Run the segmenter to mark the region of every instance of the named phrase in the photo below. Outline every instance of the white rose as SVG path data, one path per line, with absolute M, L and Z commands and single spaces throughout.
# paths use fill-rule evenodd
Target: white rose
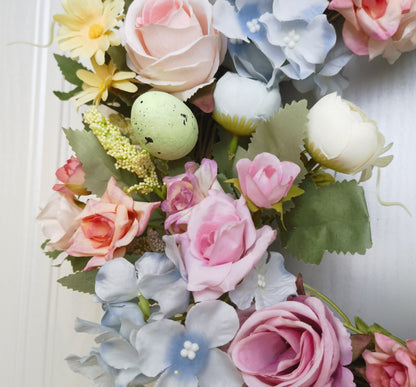
M 256 124 L 260 121 L 267 121 L 273 114 L 279 110 L 281 102 L 281 97 L 278 88 L 267 89 L 265 83 L 255 80 L 243 77 L 235 73 L 227 72 L 224 76 L 219 79 L 213 94 L 215 104 L 215 108 L 213 114 L 214 119 L 222 125 L 227 130 L 234 134 L 242 136 L 249 135 L 255 130 Z
M 349 101 L 341 99 L 335 92 L 320 99 L 310 110 L 308 114 L 308 134 L 306 146 L 313 159 L 325 167 L 347 174 L 355 174 L 359 172 L 363 172 L 361 180 L 367 180 L 371 175 L 372 166 L 386 166 L 392 160 L 392 156 L 378 157 L 390 148 L 392 144 L 385 147 L 385 137 L 379 132 L 376 122 L 368 118 L 359 108 Z
M 42 231 L 45 237 L 50 240 L 47 245 L 46 249 L 49 251 L 60 250 L 66 250 L 68 247 L 68 242 L 78 227 L 80 223 L 77 217 L 83 211 L 80 207 L 76 205 L 71 195 L 63 194 L 56 192 L 51 197 L 48 202 L 36 218 L 40 222 Z

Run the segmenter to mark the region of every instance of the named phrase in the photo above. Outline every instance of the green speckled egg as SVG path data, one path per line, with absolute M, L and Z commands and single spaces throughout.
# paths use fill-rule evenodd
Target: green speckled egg
M 197 141 L 198 135 L 198 125 L 195 117 L 190 109 L 182 101 L 168 93 L 157 91 L 149 91 L 137 98 L 132 107 L 131 116 L 131 121 L 134 137 L 134 141 L 148 151 L 155 157 L 165 160 L 174 160 L 179 159 L 187 155 L 194 147 Z

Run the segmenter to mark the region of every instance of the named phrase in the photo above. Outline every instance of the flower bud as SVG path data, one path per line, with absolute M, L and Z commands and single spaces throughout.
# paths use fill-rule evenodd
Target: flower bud
M 308 114 L 308 134 L 306 146 L 313 159 L 325 167 L 344 173 L 352 175 L 362 171 L 366 178 L 370 177 L 371 173 L 364 174 L 366 170 L 371 172 L 372 166 L 385 166 L 391 161 L 392 156 L 380 158 L 378 157 L 390 148 L 384 147 L 385 139 L 378 129 L 376 122 L 370 119 L 356 106 L 350 102 L 342 99 L 335 92 L 320 99 L 310 110 Z
M 267 89 L 265 84 L 259 81 L 243 77 L 234 73 L 228 72 L 218 80 L 214 93 L 215 108 L 213 114 L 214 119 L 227 130 L 236 135 L 241 136 L 248 136 L 255 130 L 257 122 L 268 120 L 273 114 L 279 110 L 281 102 L 280 94 L 278 89 Z

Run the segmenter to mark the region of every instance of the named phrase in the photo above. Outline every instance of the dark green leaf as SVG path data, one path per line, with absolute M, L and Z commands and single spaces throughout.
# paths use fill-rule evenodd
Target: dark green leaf
M 65 79 L 68 82 L 81 87 L 83 82 L 76 76 L 76 70 L 83 69 L 87 70 L 82 64 L 74 60 L 63 55 L 54 54 L 54 56 L 61 71 L 61 72 Z
M 82 91 L 82 87 L 78 86 L 77 87 L 70 91 L 69 92 L 53 91 L 54 95 L 58 97 L 61 101 L 66 101 L 73 97 L 75 95 Z
M 217 163 L 218 167 L 218 173 L 223 173 L 221 174 L 227 175 L 228 158 L 229 147 L 231 142 L 232 137 L 231 133 L 222 128 L 218 128 L 217 131 L 220 141 L 214 144 L 212 153 L 214 158 Z M 227 178 L 231 178 L 233 176 L 227 176 Z
M 137 184 L 137 178 L 135 174 L 121 169 L 116 169 L 114 159 L 106 153 L 98 140 L 92 132 L 81 131 L 69 129 L 64 129 L 64 132 L 71 147 L 82 163 L 86 173 L 84 187 L 98 196 L 102 196 L 106 189 L 108 181 L 112 175 L 115 178 L 120 188 L 129 187 Z
M 55 259 L 63 252 L 59 250 L 49 251 L 45 251 L 47 245 L 50 240 L 49 238 L 42 243 L 41 248 L 44 252 L 45 255 L 52 259 Z
M 354 253 L 364 254 L 366 250 L 371 247 L 371 235 L 368 211 L 363 190 L 355 180 L 339 182 L 317 188 L 312 180 L 308 180 L 301 187 L 305 190 L 304 194 L 294 199 L 295 208 L 289 211 L 285 216 L 285 222 L 286 230 L 282 230 L 281 237 L 283 245 L 291 254 L 308 263 L 319 264 L 325 251 L 333 252 Z
M 123 71 L 132 71 L 127 67 L 126 62 L 126 52 L 125 48 L 121 45 L 117 46 L 111 46 L 107 51 L 118 70 Z
M 124 14 L 126 14 L 128 10 L 129 7 L 133 1 L 134 0 L 125 0 L 124 5 Z
M 77 257 L 69 256 L 66 258 L 71 264 L 72 268 L 74 272 L 78 272 L 83 270 L 87 264 L 91 257 Z
M 83 271 L 74 273 L 62 278 L 58 279 L 58 283 L 70 289 L 78 291 L 84 293 L 95 294 L 95 280 L 98 270 L 92 270 L 84 272 Z

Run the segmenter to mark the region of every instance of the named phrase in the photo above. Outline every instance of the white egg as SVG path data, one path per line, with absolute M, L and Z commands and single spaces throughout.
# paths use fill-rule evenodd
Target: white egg
M 192 151 L 198 139 L 198 125 L 195 116 L 185 103 L 168 93 L 157 91 L 150 91 L 143 94 L 137 98 L 132 107 L 131 116 L 131 122 L 134 135 L 134 141 L 145 149 L 151 154 L 156 157 L 165 160 L 174 160 L 182 158 Z

